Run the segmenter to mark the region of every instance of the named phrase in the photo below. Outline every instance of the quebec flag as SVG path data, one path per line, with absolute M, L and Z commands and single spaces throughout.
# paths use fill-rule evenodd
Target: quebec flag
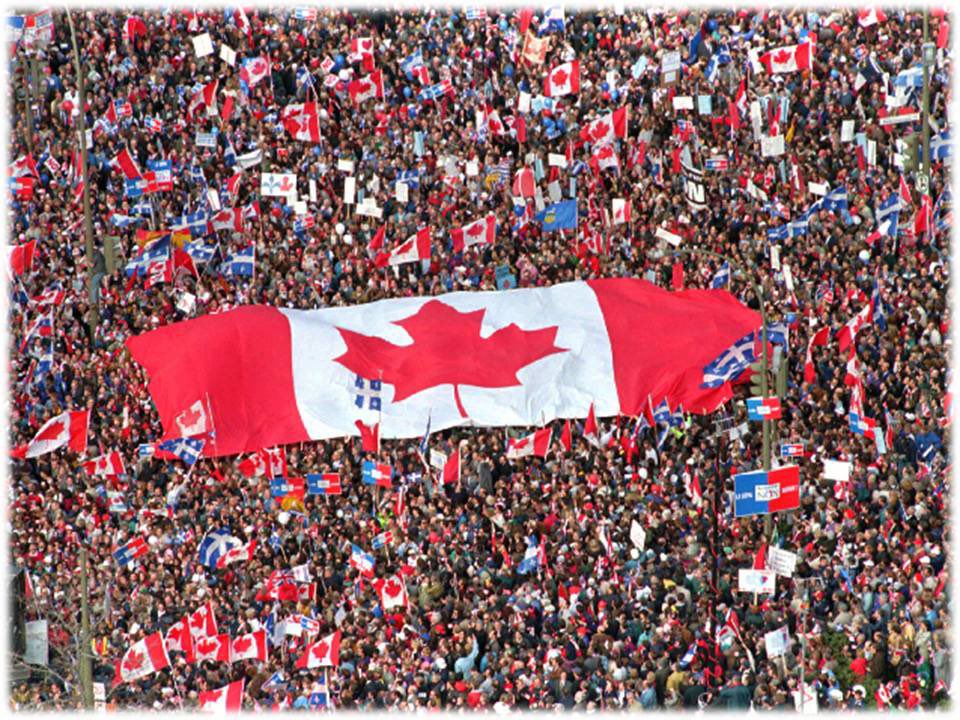
M 199 544 L 199 557 L 200 561 L 205 567 L 216 568 L 218 560 L 232 549 L 241 547 L 243 544 L 239 539 L 230 535 L 224 530 L 216 530 L 208 533 Z

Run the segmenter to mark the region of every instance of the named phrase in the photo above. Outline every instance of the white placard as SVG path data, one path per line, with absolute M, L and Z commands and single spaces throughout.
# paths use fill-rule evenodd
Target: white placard
M 793 691 L 793 696 L 795 704 L 795 709 L 804 715 L 811 714 L 818 714 L 818 703 L 817 694 L 815 686 L 809 683 L 804 683 L 803 688 L 803 701 L 801 704 L 801 695 L 799 690 Z
M 674 246 L 679 246 L 682 241 L 682 237 L 662 227 L 658 227 L 655 233 L 655 237 L 662 239 Z
M 673 101 L 673 110 L 693 110 L 694 108 L 693 96 L 674 96 Z
M 775 245 L 771 245 L 770 250 L 770 254 L 771 266 L 773 270 L 779 270 L 781 266 L 780 265 L 780 255 L 779 246 Z
M 776 575 L 773 571 L 767 570 L 760 570 L 741 568 L 738 573 L 738 589 L 740 592 L 757 593 L 765 593 L 774 594 L 776 591 Z
M 841 142 L 845 143 L 848 142 L 852 142 L 854 138 L 855 128 L 855 120 L 852 119 L 848 120 L 843 120 L 841 127 Z
M 767 568 L 784 577 L 792 577 L 795 570 L 797 559 L 797 555 L 792 552 L 773 547 L 768 547 L 765 560 Z
M 548 194 L 550 198 L 552 203 L 557 203 L 561 201 L 562 197 L 562 192 L 558 181 L 553 181 L 548 184 Z
M 889 115 L 880 119 L 878 124 L 881 126 L 893 125 L 916 121 L 920 119 L 920 112 L 912 112 L 901 115 Z
M 354 173 L 354 162 L 350 160 L 338 159 L 337 168 L 339 171 L 343 171 L 349 173 Z
M 207 192 L 208 198 L 209 203 L 214 211 L 219 211 L 221 208 L 219 197 L 217 190 L 213 188 L 208 188 Z
M 772 659 L 783 655 L 786 653 L 790 643 L 789 631 L 787 625 L 767 633 L 764 636 L 767 657 Z
M 750 117 L 755 139 L 760 139 L 762 136 L 762 111 L 759 101 L 756 100 L 751 102 L 750 109 Z
M 631 522 L 630 537 L 631 541 L 639 551 L 643 551 L 645 546 L 646 532 L 636 519 Z
M 197 57 L 200 58 L 213 54 L 213 46 L 211 38 L 208 32 L 192 37 L 193 46 Z
M 681 62 L 681 56 L 679 51 L 672 51 L 664 54 L 661 61 L 661 70 L 665 73 L 679 70 Z
M 465 172 L 467 177 L 475 177 L 479 175 L 479 165 L 478 161 L 472 160 L 466 162 L 466 168 Z
M 431 449 L 429 462 L 431 467 L 441 471 L 444 469 L 447 459 L 447 455 L 439 450 Z
M 196 296 L 186 291 L 180 295 L 176 304 L 177 309 L 187 315 L 192 315 L 196 306 Z
M 343 198 L 345 204 L 355 204 L 356 182 L 355 177 L 353 175 L 345 177 L 344 182 Z
M 561 154 L 548 153 L 548 166 L 554 167 L 567 168 L 567 160 L 565 155 Z
M 794 292 L 794 280 L 792 275 L 792 271 L 789 265 L 783 265 L 782 270 L 786 287 L 789 292 Z
M 232 67 L 236 65 L 236 51 L 224 44 L 220 44 L 219 57 L 222 60 Z
M 307 214 L 308 210 L 306 201 L 298 200 L 293 203 L 293 211 L 295 215 L 300 216 L 304 216 Z
M 204 147 L 215 148 L 217 145 L 216 136 L 218 135 L 214 132 L 207 133 L 205 132 L 197 132 L 195 138 L 195 142 L 198 147 Z
M 866 143 L 866 162 L 868 166 L 876 166 L 876 161 L 877 145 L 876 141 L 868 139 Z
M 23 657 L 24 661 L 29 664 L 46 666 L 48 662 L 49 651 L 48 642 L 48 623 L 46 619 L 25 622 L 25 653 Z
M 397 182 L 395 186 L 395 191 L 396 201 L 406 203 L 408 200 L 408 188 L 406 184 L 401 182 Z
M 93 696 L 95 701 L 105 701 L 106 697 L 106 693 L 105 684 L 103 683 L 93 682 Z
M 261 187 L 260 191 L 262 196 L 289 197 L 296 194 L 296 175 L 292 173 L 261 173 Z
M 763 157 L 775 157 L 781 155 L 785 152 L 785 144 L 783 135 L 778 135 L 770 137 L 768 136 L 761 137 L 761 152 Z
M 524 92 L 520 92 L 518 99 L 518 104 L 517 108 L 520 113 L 526 114 L 530 112 L 531 100 L 531 94 Z
M 824 196 L 828 193 L 829 189 L 827 183 L 817 183 L 810 181 L 808 184 L 808 189 L 811 194 L 819 196 Z
M 309 194 L 309 198 L 310 202 L 317 202 L 317 187 L 316 180 L 312 178 L 308 179 Z
M 849 482 L 851 466 L 851 462 L 823 459 L 824 471 L 824 479 L 833 480 L 843 482 Z
M 371 204 L 361 204 L 357 206 L 356 214 L 362 216 L 373 217 L 377 219 L 382 219 L 383 212 L 381 208 Z

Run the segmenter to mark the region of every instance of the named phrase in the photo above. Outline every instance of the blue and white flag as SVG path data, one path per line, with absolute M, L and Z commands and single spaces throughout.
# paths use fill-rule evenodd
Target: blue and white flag
M 935 136 L 930 139 L 930 151 L 931 161 L 947 159 L 952 156 L 952 146 L 950 142 L 949 130 L 944 130 L 943 132 Z
M 230 550 L 240 548 L 244 543 L 236 537 L 230 535 L 224 530 L 215 530 L 208 533 L 200 542 L 198 552 L 201 564 L 210 568 L 216 568 L 219 559 L 225 556 Z
M 710 83 L 715 82 L 718 71 L 720 65 L 730 63 L 733 59 L 727 46 L 723 45 L 720 49 L 711 56 L 708 62 L 705 72 L 705 79 Z M 786 118 L 781 118 L 781 123 Z
M 835 212 L 839 210 L 848 209 L 848 199 L 845 187 L 840 187 L 833 190 L 811 206 L 810 211 L 815 208 Z
M 404 183 L 409 189 L 419 189 L 419 180 L 420 174 L 418 169 L 406 170 L 398 172 L 395 183 Z
M 432 416 L 428 415 L 428 420 L 425 433 L 419 445 L 419 451 L 422 457 L 426 457 L 429 441 L 431 421 L 431 417 Z
M 731 269 L 728 262 L 724 262 L 721 267 L 714 276 L 711 282 L 711 289 L 719 289 L 728 285 L 731 277 Z
M 720 387 L 724 383 L 735 378 L 755 361 L 754 345 L 755 333 L 751 332 L 736 342 L 713 361 L 704 368 L 704 375 L 701 387 L 706 388 Z
M 303 87 L 307 89 L 312 88 L 314 85 L 313 77 L 305 65 L 302 64 L 298 66 L 296 73 L 296 87 L 298 88 Z
M 159 450 L 171 453 L 188 465 L 193 465 L 199 458 L 205 444 L 204 440 L 196 438 L 176 438 L 158 443 L 156 447 Z
M 527 538 L 528 543 L 528 547 L 523 558 L 517 566 L 517 572 L 520 574 L 527 574 L 540 568 L 541 553 L 539 544 L 535 536 L 531 536 Z
M 896 237 L 898 230 L 898 226 L 899 212 L 901 208 L 900 199 L 896 193 L 892 193 L 875 211 L 875 217 L 878 229 L 885 235 L 892 237 Z
M 140 277 L 146 276 L 148 266 L 152 263 L 169 260 L 170 256 L 170 238 L 168 234 L 144 246 L 137 255 L 128 262 L 125 267 L 125 273 L 128 278 L 136 273 Z
M 770 343 L 789 347 L 789 327 L 787 322 L 770 323 L 767 327 L 767 341 Z
M 192 214 L 187 214 L 173 218 L 170 225 L 173 230 L 188 230 L 193 238 L 201 237 L 208 234 L 208 214 L 204 211 L 200 211 Z
M 217 245 L 208 245 L 202 241 L 194 241 L 196 242 L 186 243 L 183 247 L 184 251 L 193 259 L 194 263 L 205 263 L 211 261 L 216 254 L 217 250 Z
M 893 79 L 892 84 L 896 87 L 923 88 L 923 66 L 919 65 L 900 72 Z
M 417 48 L 417 50 L 409 56 L 401 61 L 401 69 L 409 75 L 412 75 L 413 71 L 418 68 L 424 66 L 421 48 Z
M 557 6 L 547 8 L 541 21 L 539 28 L 539 35 L 556 32 L 563 33 L 565 30 L 565 21 L 564 8 Z
M 255 259 L 255 245 L 251 243 L 248 247 L 237 252 L 227 256 L 220 268 L 220 273 L 226 277 L 253 277 L 254 273 Z
M 113 213 L 110 220 L 112 225 L 119 228 L 125 228 L 143 221 L 143 217 L 134 217 L 117 213 Z

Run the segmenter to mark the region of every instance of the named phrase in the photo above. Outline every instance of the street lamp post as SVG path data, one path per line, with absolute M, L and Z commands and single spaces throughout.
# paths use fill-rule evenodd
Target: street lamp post
M 67 8 L 66 15 L 70 29 L 74 58 L 74 63 L 77 80 L 79 115 L 79 123 L 83 192 L 84 229 L 88 278 L 87 276 L 88 292 L 90 345 L 94 347 L 98 316 L 96 289 L 94 283 L 95 252 L 93 236 L 88 169 L 88 152 L 86 136 L 85 97 L 84 80 L 71 10 Z
M 930 167 L 931 163 L 930 152 L 929 96 L 930 92 L 930 68 L 934 64 L 936 55 L 936 47 L 929 39 L 929 13 L 925 8 L 923 19 L 923 34 L 922 57 L 923 77 L 922 100 L 922 163 L 916 184 L 921 195 L 928 195 L 930 191 Z

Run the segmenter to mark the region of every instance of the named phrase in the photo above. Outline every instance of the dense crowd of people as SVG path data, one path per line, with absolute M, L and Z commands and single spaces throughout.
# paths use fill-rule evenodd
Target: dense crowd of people
M 10 462 L 10 560 L 28 579 L 27 619 L 49 619 L 50 664 L 9 687 L 13 709 L 81 708 L 78 650 L 81 546 L 87 549 L 94 679 L 118 709 L 194 709 L 205 692 L 244 678 L 243 708 L 519 709 L 794 708 L 803 674 L 807 702 L 832 709 L 937 707 L 950 695 L 949 536 L 949 157 L 936 150 L 925 200 L 900 142 L 920 132 L 920 121 L 879 122 L 921 101 L 910 71 L 921 63 L 924 17 L 921 11 L 675 10 L 507 11 L 441 8 L 390 12 L 294 9 L 78 10 L 71 13 L 84 81 L 82 108 L 67 14 L 22 24 L 12 57 L 10 163 L 18 160 L 6 218 L 10 245 L 36 247 L 9 275 L 10 446 L 26 444 L 48 419 L 68 410 L 91 409 L 87 453 L 60 451 Z M 339 472 L 343 494 L 291 502 L 273 499 L 267 475 L 247 477 L 233 457 L 184 462 L 139 457 L 138 447 L 163 435 L 143 374 L 124 348 L 125 339 L 163 325 L 253 302 L 296 309 L 351 305 L 391 297 L 497 290 L 510 275 L 521 288 L 599 277 L 641 277 L 666 287 L 723 287 L 757 310 L 752 281 L 760 283 L 770 321 L 790 328 L 776 358 L 787 366 L 782 418 L 773 422 L 775 461 L 801 466 L 800 509 L 764 517 L 734 518 L 731 476 L 762 465 L 761 425 L 746 422 L 747 383 L 717 414 L 689 416 L 668 434 L 655 426 L 632 439 L 630 419 L 601 419 L 602 449 L 575 432 L 570 452 L 555 444 L 546 458 L 507 459 L 502 429 L 456 428 L 431 435 L 430 446 L 462 452 L 461 480 L 444 485 L 418 455 L 418 440 L 384 440 L 380 457 L 399 473 L 395 489 L 375 491 L 359 482 L 363 455 L 357 437 L 285 447 L 289 476 Z M 267 660 L 195 661 L 172 649 L 169 668 L 114 687 L 114 664 L 137 642 L 211 603 L 220 632 L 236 637 L 295 614 L 309 619 L 311 630 L 271 642 Z M 175 226 L 174 219 L 209 209 L 211 189 L 223 208 L 244 208 L 243 228 L 202 231 L 187 243 L 216 249 L 159 280 L 124 273 L 150 232 Z M 930 115 L 935 141 L 947 130 L 951 72 L 948 15 L 933 10 L 928 29 L 937 49 L 930 75 Z M 383 270 L 370 246 L 383 224 L 390 248 L 426 224 L 436 231 L 430 260 Z M 215 570 L 200 564 L 197 545 L 212 527 L 257 544 L 252 559 Z M 793 575 L 778 575 L 774 593 L 738 592 L 738 570 L 762 566 L 771 547 L 797 554 Z M 169 159 L 173 188 L 134 196 L 117 157 L 125 148 L 141 173 Z M 263 586 L 274 573 L 306 566 L 316 595 L 299 600 L 264 599 Z M 488 212 L 497 215 L 497 241 L 454 252 L 448 232 Z M 613 138 L 614 165 L 583 132 L 590 122 L 626 106 L 626 136 Z M 545 232 L 533 215 L 560 197 L 578 200 L 577 230 Z M 339 664 L 321 670 L 295 667 L 307 644 L 340 631 Z M 551 67 L 578 60 L 579 92 L 545 99 L 543 81 Z M 283 109 L 315 101 L 319 141 L 292 137 Z M 95 255 L 87 257 L 79 155 L 81 118 L 88 132 L 88 187 Z M 260 192 L 264 172 L 297 174 L 300 207 Z M 353 161 L 358 195 L 375 198 L 382 220 L 344 203 L 343 160 Z M 809 66 L 771 74 L 767 52 L 794 45 L 810 51 Z M 393 574 L 404 579 L 409 605 L 384 611 L 374 583 Z M 707 256 L 673 254 L 663 230 L 689 247 L 719 253 L 733 261 L 729 283 L 714 282 L 724 263 Z M 137 533 L 148 539 L 149 555 L 121 568 L 112 553 Z M 125 475 L 90 476 L 82 461 L 120 451 Z M 351 82 L 380 70 L 384 95 L 353 103 Z M 224 273 L 225 260 L 253 242 L 256 250 L 253 276 Z M 351 542 L 376 555 L 375 579 L 350 564 Z M 533 169 L 535 192 L 516 203 L 515 173 Z M 849 483 L 824 477 L 824 459 L 850 462 Z M 703 170 L 704 208 L 689 198 L 690 167 Z M 770 650 L 767 635 L 785 626 L 789 636 L 782 655 Z M 856 392 L 860 415 L 877 423 L 866 434 L 851 427 Z M 543 539 L 535 569 L 525 562 L 530 536 Z M 631 221 L 615 222 L 613 200 L 629 200 Z M 374 552 L 369 539 L 388 529 L 394 542 Z M 891 197 L 901 204 L 891 233 L 885 207 Z M 799 457 L 780 458 L 780 444 L 803 444 Z M 259 80 L 254 58 L 267 58 L 272 72 Z M 424 89 L 446 82 L 449 92 L 426 98 Z M 215 132 L 213 145 L 198 145 L 196 134 Z M 50 334 L 34 322 L 52 310 Z M 847 203 L 825 203 L 842 187 Z

